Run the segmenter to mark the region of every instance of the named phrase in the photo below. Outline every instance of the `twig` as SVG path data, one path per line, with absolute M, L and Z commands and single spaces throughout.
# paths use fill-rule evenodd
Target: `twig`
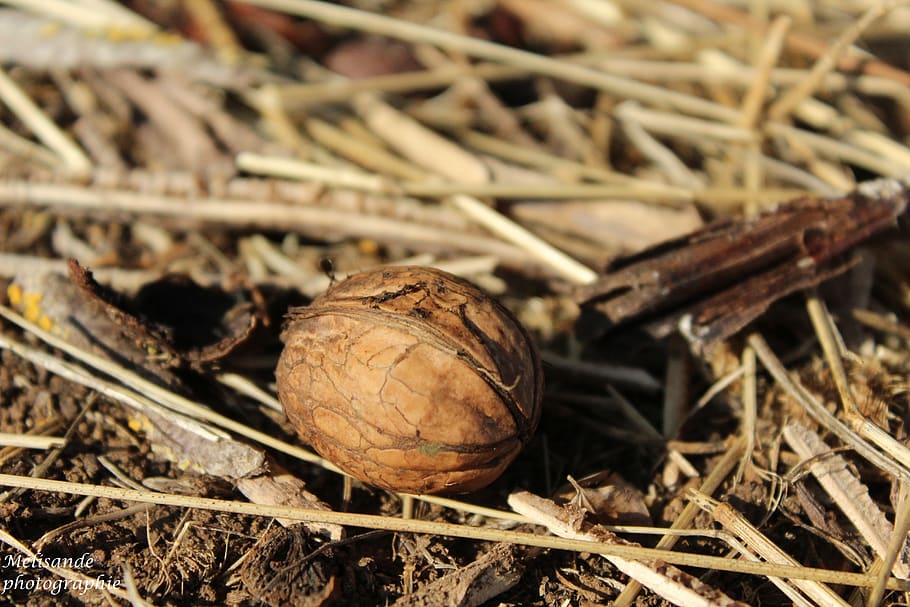
M 451 203 L 480 224 L 512 244 L 522 248 L 526 253 L 555 270 L 565 279 L 576 284 L 587 284 L 595 282 L 599 274 L 547 243 L 526 229 L 484 204 L 474 197 L 458 194 L 448 199 Z
M 764 124 L 764 128 L 770 136 L 780 137 L 786 140 L 790 139 L 807 146 L 820 155 L 836 160 L 862 167 L 885 177 L 901 177 L 907 171 L 900 166 L 892 164 L 889 160 L 831 137 L 813 133 L 777 122 L 769 121 Z
M 327 233 L 369 238 L 382 242 L 408 243 L 426 250 L 438 250 L 446 248 L 495 255 L 504 263 L 521 267 L 527 265 L 527 255 L 521 248 L 473 233 L 455 233 L 449 229 L 378 216 L 309 206 L 272 203 L 252 199 L 192 198 L 138 193 L 129 191 L 15 181 L 0 182 L 0 207 L 16 204 L 44 205 L 96 213 L 116 211 L 228 225 L 251 226 L 287 231 L 292 230 L 325 238 Z M 342 198 L 347 194 L 335 193 Z
M 857 407 L 843 364 L 841 342 L 833 324 L 833 320 L 822 302 L 817 295 L 813 293 L 808 296 L 806 303 L 810 318 L 821 345 L 840 397 L 845 417 L 849 420 L 861 415 Z
M 623 102 L 616 110 L 616 114 L 619 119 L 624 132 L 633 146 L 654 163 L 672 184 L 694 190 L 701 190 L 705 184 L 686 166 L 672 150 L 652 136 L 642 124 L 635 111 L 636 102 Z
M 889 576 L 889 572 L 900 563 L 907 564 L 908 531 L 910 533 L 910 500 L 908 496 L 906 484 L 902 483 L 899 486 L 899 503 L 895 518 L 894 532 L 890 540 L 887 552 L 882 557 L 882 567 L 868 598 L 867 607 L 878 607 L 886 589 L 886 581 Z
M 755 140 L 755 133 L 748 128 L 714 122 L 702 119 L 688 117 L 664 111 L 648 109 L 636 103 L 625 102 L 621 105 L 622 111 L 622 117 L 646 126 L 646 130 L 650 133 L 673 137 L 680 137 L 691 140 L 716 140 L 720 142 L 747 143 Z
M 373 133 L 404 157 L 419 167 L 449 180 L 470 184 L 485 184 L 490 180 L 487 168 L 480 159 L 452 141 L 440 135 L 408 115 L 393 108 L 372 93 L 361 93 L 352 101 L 356 112 Z
M 757 75 L 742 101 L 742 119 L 738 126 L 749 129 L 755 128 L 764 102 L 768 94 L 768 87 L 771 76 L 772 69 L 778 60 L 783 46 L 784 39 L 792 23 L 790 17 L 782 16 L 776 19 L 769 28 L 767 36 L 759 54 L 755 59 L 755 67 Z
M 442 182 L 420 182 L 396 181 L 381 176 L 347 168 L 335 167 L 293 159 L 242 152 L 236 159 L 237 167 L 245 172 L 274 177 L 320 182 L 332 187 L 345 188 L 380 194 L 398 195 L 402 194 L 415 197 L 442 198 L 457 194 L 504 199 L 634 199 L 665 204 L 675 204 L 691 201 L 692 196 L 681 191 L 671 192 L 643 185 L 629 185 L 538 183 L 531 184 L 513 183 L 470 183 L 458 181 Z
M 875 155 L 886 158 L 890 161 L 901 166 L 904 172 L 910 171 L 910 149 L 900 141 L 896 141 L 881 133 L 858 129 L 854 129 L 844 134 L 844 140 Z
M 157 31 L 157 26 L 125 8 L 114 3 L 101 0 L 2 0 L 5 4 L 39 13 L 78 27 L 86 29 L 117 29 L 123 32 L 133 32 L 141 34 L 147 34 Z

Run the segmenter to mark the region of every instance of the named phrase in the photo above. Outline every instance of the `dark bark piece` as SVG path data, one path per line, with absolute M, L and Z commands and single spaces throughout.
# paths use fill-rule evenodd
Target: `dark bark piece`
M 763 313 L 775 301 L 798 290 L 815 286 L 846 271 L 854 263 L 846 255 L 855 246 L 892 226 L 905 211 L 910 193 L 910 180 L 883 179 L 864 183 L 846 197 L 831 199 L 800 199 L 782 204 L 775 209 L 750 219 L 723 219 L 685 237 L 663 243 L 614 265 L 595 283 L 578 288 L 573 296 L 583 307 L 579 333 L 601 335 L 611 327 L 641 318 L 646 329 L 656 337 L 664 337 L 678 327 L 698 351 L 735 333 Z
M 69 260 L 70 278 L 78 288 L 83 299 L 112 321 L 124 338 L 142 351 L 159 366 L 166 367 L 186 366 L 197 369 L 220 361 L 247 342 L 266 317 L 265 312 L 241 290 L 231 292 L 200 286 L 186 276 L 169 275 L 143 286 L 132 299 L 95 282 L 90 271 L 80 266 L 76 260 Z

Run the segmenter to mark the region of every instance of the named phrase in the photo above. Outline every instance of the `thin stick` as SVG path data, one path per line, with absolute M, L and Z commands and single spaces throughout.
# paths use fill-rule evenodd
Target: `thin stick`
M 737 483 L 741 480 L 746 467 L 751 460 L 755 446 L 756 430 L 756 423 L 758 415 L 756 364 L 755 350 L 747 345 L 742 351 L 742 368 L 744 372 L 742 386 L 742 399 L 743 407 L 741 429 L 742 434 L 745 439 L 745 446 L 744 453 L 735 477 Z
M 676 568 L 662 563 L 637 561 L 607 555 L 608 560 L 619 570 L 671 603 L 688 607 L 745 607 L 717 589 L 709 586 Z M 508 500 L 511 507 L 559 537 L 604 542 L 610 544 L 628 544 L 600 525 L 587 523 L 577 519 L 578 513 L 569 508 L 525 491 L 511 493 Z
M 896 478 L 910 481 L 910 471 L 877 451 L 851 429 L 835 417 L 795 378 L 791 378 L 786 369 L 761 336 L 757 334 L 753 334 L 748 337 L 748 342 L 753 348 L 764 366 L 785 391 L 804 407 L 809 414 L 846 444 L 850 446 L 861 456 L 874 465 Z
M 841 342 L 834 326 L 833 321 L 825 306 L 816 293 L 811 293 L 807 299 L 806 304 L 812 324 L 823 350 L 826 361 L 831 371 L 841 402 L 845 416 L 849 421 L 862 416 L 857 408 L 854 396 L 847 377 L 842 358 Z
M 59 437 L 0 432 L 0 446 L 5 447 L 45 450 L 57 447 L 63 446 L 66 442 L 63 437 Z
M 314 19 L 331 25 L 374 33 L 415 43 L 429 44 L 466 55 L 516 66 L 535 73 L 609 92 L 621 98 L 636 99 L 643 102 L 669 105 L 685 112 L 731 123 L 738 121 L 739 112 L 704 99 L 627 79 L 610 75 L 594 69 L 450 32 L 363 11 L 313 0 L 243 0 L 248 3 Z
M 785 37 L 792 23 L 791 19 L 786 16 L 780 16 L 771 25 L 764 44 L 755 62 L 755 68 L 757 75 L 742 101 L 742 119 L 738 126 L 749 129 L 753 129 L 757 123 L 763 104 L 768 94 L 768 90 L 772 69 L 779 59 Z
M 705 479 L 699 488 L 700 492 L 707 495 L 712 495 L 735 466 L 741 455 L 744 448 L 744 441 L 741 437 L 734 442 Z M 681 529 L 690 527 L 699 511 L 698 505 L 690 501 L 671 525 L 671 529 Z M 615 607 L 627 607 L 632 604 L 641 589 L 641 585 L 634 581 L 630 581 L 613 603 Z M 678 536 L 666 535 L 661 538 L 657 544 L 657 549 L 671 549 L 678 540 Z
M 906 484 L 901 483 L 901 498 L 895 518 L 894 531 L 886 553 L 882 557 L 882 566 L 867 602 L 867 607 L 878 607 L 884 594 L 889 573 L 896 565 L 898 559 L 907 545 L 908 532 L 910 532 L 910 501 L 906 489 Z
M 33 490 L 101 497 L 110 499 L 234 513 L 243 515 L 290 519 L 305 522 L 317 522 L 408 533 L 418 533 L 485 541 L 496 541 L 578 552 L 587 552 L 640 560 L 662 560 L 668 563 L 749 574 L 797 579 L 805 579 L 863 587 L 871 586 L 875 579 L 866 574 L 807 567 L 796 567 L 764 563 L 745 562 L 733 559 L 672 551 L 567 539 L 528 533 L 429 521 L 271 505 L 143 491 L 5 474 L 0 474 L 0 486 L 19 487 Z M 892 578 L 888 580 L 887 588 L 910 592 L 910 583 Z
M 514 512 L 485 507 L 455 499 L 438 496 L 426 495 L 399 494 L 409 496 L 416 500 L 431 504 L 442 506 L 454 510 L 484 517 L 496 520 L 508 521 L 516 523 L 529 523 L 527 518 Z
M 866 11 L 863 16 L 840 34 L 837 39 L 815 63 L 808 77 L 785 92 L 781 96 L 768 110 L 768 115 L 770 119 L 779 121 L 785 119 L 799 103 L 812 95 L 825 75 L 835 69 L 839 60 L 858 37 L 876 20 L 900 3 L 892 1 L 888 2 L 880 1 Z
M 116 28 L 122 31 L 131 30 L 138 34 L 152 34 L 158 29 L 153 23 L 126 9 L 115 4 L 96 0 L 89 2 L 82 3 L 69 0 L 3 0 L 4 4 L 15 6 L 21 9 L 39 13 L 80 28 L 94 30 L 108 28 Z M 91 4 L 87 6 L 81 4 Z
M 634 112 L 628 112 L 636 104 L 632 102 L 622 102 L 615 112 L 630 143 L 658 167 L 671 183 L 697 191 L 702 189 L 704 185 L 682 160 L 668 147 L 656 139 L 642 124 Z
M 542 183 L 525 184 L 521 183 L 475 183 L 455 181 L 439 182 L 428 181 L 424 182 L 397 181 L 381 176 L 347 168 L 339 168 L 287 158 L 245 152 L 237 156 L 236 163 L 238 168 L 249 173 L 291 179 L 320 182 L 332 187 L 344 188 L 380 194 L 401 195 L 430 198 L 443 198 L 456 194 L 505 199 L 631 199 L 675 205 L 692 200 L 692 195 L 681 190 L 671 192 L 646 185 L 630 185 Z
M 473 197 L 459 194 L 449 198 L 450 202 L 469 217 L 512 244 L 524 249 L 531 256 L 555 270 L 566 279 L 577 284 L 592 284 L 598 277 L 597 273 L 541 239 L 531 232 Z
M 48 148 L 23 137 L 0 123 L 0 148 L 4 149 L 20 159 L 30 162 L 34 162 L 50 168 L 56 168 L 63 164 L 62 159 Z
M 669 112 L 649 109 L 635 103 L 622 103 L 622 116 L 646 126 L 646 130 L 650 133 L 674 137 L 682 137 L 690 139 L 705 139 L 727 142 L 748 143 L 755 140 L 755 133 L 748 128 L 718 123 L 703 119 L 687 117 Z
M 216 377 L 217 381 L 275 411 L 284 412 L 279 400 L 270 393 L 262 389 L 252 381 L 246 377 L 235 373 L 219 373 Z
M 689 496 L 697 504 L 711 514 L 713 518 L 723 526 L 725 530 L 733 534 L 769 562 L 799 566 L 798 562 L 763 534 L 728 503 L 720 502 L 696 491 L 692 491 Z M 794 585 L 820 604 L 825 605 L 837 605 L 841 607 L 848 607 L 848 603 L 826 586 L 813 581 L 795 580 Z
M 763 127 L 769 135 L 793 140 L 809 147 L 820 156 L 843 162 L 860 166 L 885 177 L 902 177 L 906 171 L 901 166 L 892 164 L 889 160 L 832 137 L 817 134 L 777 122 L 769 121 L 764 123 Z
M 76 176 L 87 175 L 92 169 L 92 163 L 77 145 L 51 120 L 44 113 L 6 73 L 1 67 L 0 70 L 0 96 L 10 109 L 44 144 L 59 156 L 70 173 Z
M 501 241 L 472 233 L 458 233 L 449 229 L 379 216 L 309 206 L 272 203 L 252 199 L 196 198 L 148 194 L 121 190 L 109 190 L 69 185 L 45 184 L 23 181 L 0 182 L 0 206 L 20 205 L 46 205 L 96 213 L 125 212 L 136 215 L 145 214 L 221 224 L 249 226 L 287 231 L 294 230 L 323 237 L 328 232 L 372 239 L 383 242 L 410 243 L 416 246 L 438 249 L 444 246 L 470 252 L 497 255 L 504 263 L 526 265 L 528 255 L 519 248 Z

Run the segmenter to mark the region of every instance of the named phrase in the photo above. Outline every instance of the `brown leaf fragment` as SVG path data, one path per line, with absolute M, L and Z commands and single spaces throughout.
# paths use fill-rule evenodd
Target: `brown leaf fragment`
M 128 310 L 130 306 L 128 300 L 119 293 L 95 281 L 90 271 L 83 267 L 74 259 L 69 259 L 69 271 L 71 282 L 77 287 L 82 298 L 88 305 L 93 305 L 118 328 L 120 333 L 129 338 L 133 345 L 159 361 L 168 364 L 177 359 L 177 352 L 169 345 L 173 340 L 165 327 L 155 326 L 139 318 Z
M 83 299 L 112 321 L 118 332 L 147 355 L 148 359 L 163 367 L 189 366 L 197 369 L 223 359 L 247 341 L 265 318 L 265 313 L 241 291 L 229 292 L 216 288 L 200 286 L 186 276 L 168 275 L 144 285 L 133 298 L 129 298 L 96 282 L 91 273 L 75 260 L 69 260 L 70 279 L 78 288 Z
M 892 226 L 906 208 L 910 192 L 909 180 L 884 179 L 864 183 L 846 197 L 830 199 L 799 199 L 782 204 L 775 209 L 748 219 L 721 219 L 689 235 L 656 246 L 613 265 L 597 282 L 577 288 L 574 297 L 584 308 L 578 329 L 601 334 L 610 327 L 641 318 L 650 334 L 660 338 L 679 328 L 697 350 L 735 333 L 764 312 L 775 301 L 797 290 L 812 287 L 844 272 L 854 263 L 844 255 L 868 238 Z
M 415 592 L 402 597 L 394 603 L 394 607 L 478 607 L 514 586 L 521 578 L 526 568 L 523 558 L 526 551 L 514 545 L 504 544 L 497 544 L 494 548 L 469 565 L 460 568 L 431 583 L 425 585 Z

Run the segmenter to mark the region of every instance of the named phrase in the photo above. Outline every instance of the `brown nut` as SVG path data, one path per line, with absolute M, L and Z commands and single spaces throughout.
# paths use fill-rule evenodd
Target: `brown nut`
M 400 266 L 380 268 L 354 275 L 335 285 L 308 306 L 292 309 L 282 337 L 285 344 L 276 372 L 279 397 L 288 416 L 304 441 L 347 473 L 376 486 L 395 491 L 418 493 L 465 492 L 482 488 L 497 478 L 530 438 L 539 421 L 542 380 L 539 355 L 530 336 L 508 310 L 467 281 L 433 268 Z

